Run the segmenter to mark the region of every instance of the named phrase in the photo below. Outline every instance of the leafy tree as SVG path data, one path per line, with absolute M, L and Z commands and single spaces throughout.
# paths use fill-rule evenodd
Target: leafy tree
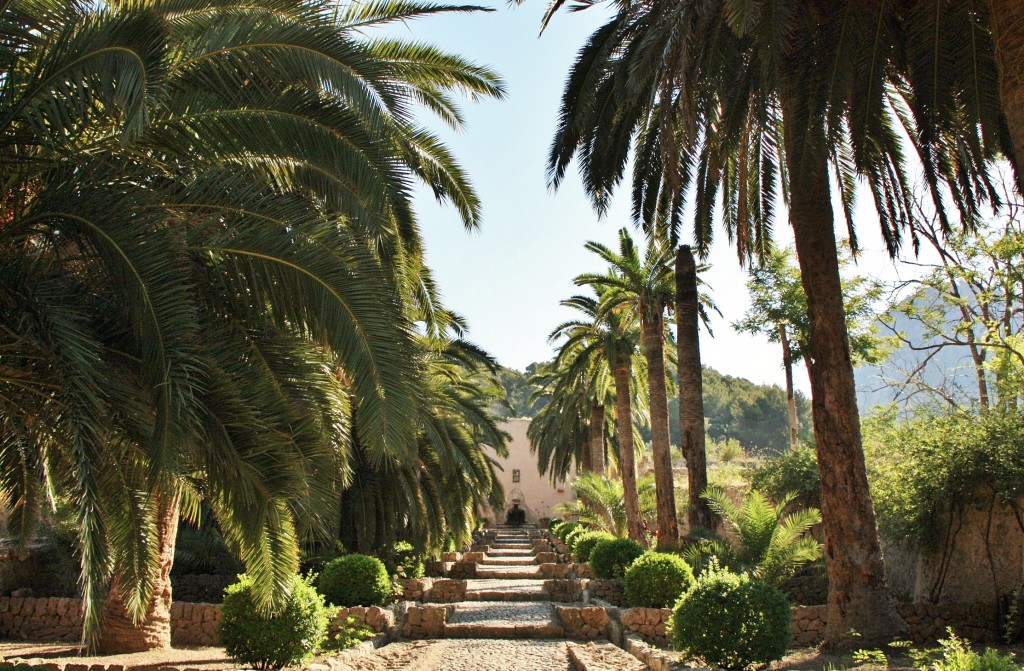
M 801 282 L 799 268 L 795 265 L 792 249 L 772 250 L 765 260 L 751 269 L 747 287 L 752 303 L 742 320 L 732 325 L 738 331 L 767 337 L 769 341 L 781 343 L 786 380 L 786 391 L 790 428 L 790 448 L 796 447 L 799 437 L 792 367 L 802 361 L 810 365 L 807 357 L 809 344 L 810 327 L 808 319 L 807 298 Z M 887 351 L 883 341 L 879 337 L 874 304 L 882 298 L 884 287 L 879 280 L 861 276 L 842 278 L 844 308 L 851 351 L 855 365 L 862 362 L 875 363 L 885 358 Z M 840 270 L 848 269 L 853 257 L 843 255 L 840 259 Z
M 524 372 L 503 367 L 499 368 L 498 379 L 506 394 L 507 403 L 512 417 L 534 417 L 543 405 L 543 401 L 530 399 L 534 389 L 530 383 L 530 377 L 537 373 L 544 364 L 535 362 L 529 365 Z
M 923 276 L 904 285 L 911 289 L 882 321 L 910 353 L 909 370 L 903 371 L 903 378 L 887 382 L 897 388 L 897 400 L 922 393 L 931 398 L 955 406 L 966 404 L 965 398 L 975 397 L 981 408 L 998 407 L 1007 411 L 1017 407 L 1024 382 L 1024 234 L 1019 205 L 1014 205 L 999 223 L 993 222 L 976 235 L 964 233 L 942 237 L 936 219 L 914 228 L 935 251 L 939 261 L 926 267 L 929 271 Z M 958 390 L 950 373 L 943 369 L 940 384 L 932 384 L 927 375 L 933 360 L 940 361 L 951 351 L 967 352 L 977 395 Z M 897 328 L 897 316 L 907 326 L 903 329 Z M 923 262 L 914 262 L 919 269 Z

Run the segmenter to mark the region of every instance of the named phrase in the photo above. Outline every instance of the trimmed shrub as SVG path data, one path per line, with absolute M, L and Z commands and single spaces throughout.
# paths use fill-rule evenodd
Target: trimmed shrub
M 589 532 L 589 529 L 581 525 L 579 525 L 571 530 L 566 536 L 565 541 L 564 541 L 570 553 L 574 551 L 576 540 L 584 534 Z
M 569 533 L 581 526 L 578 522 L 566 521 L 556 527 L 553 531 L 554 535 L 565 544 L 566 538 Z
M 379 557 L 384 564 L 389 576 L 393 576 L 402 579 L 414 579 L 423 577 L 425 570 L 425 566 L 421 556 L 416 550 L 412 544 L 405 541 L 399 541 L 389 546 L 381 552 Z
M 243 574 L 239 576 L 239 581 L 225 589 L 220 622 L 218 626 L 218 636 L 228 655 L 240 664 L 259 669 L 276 669 L 307 661 L 326 639 L 332 610 L 325 606 L 324 599 L 312 586 L 309 578 L 296 577 L 283 611 L 272 617 L 261 616 L 254 600 L 251 577 Z
M 574 557 L 580 562 L 588 562 L 593 549 L 599 541 L 606 540 L 610 540 L 616 538 L 612 534 L 603 531 L 591 530 L 575 536 L 572 551 Z
M 625 597 L 629 607 L 664 608 L 673 606 L 683 593 L 694 584 L 694 576 L 691 568 L 680 556 L 664 553 L 653 552 L 645 554 L 632 563 L 625 572 L 624 581 Z
M 786 597 L 774 586 L 752 578 L 746 573 L 737 575 L 712 564 L 677 602 L 669 623 L 669 635 L 675 647 L 688 656 L 701 658 L 707 665 L 740 671 L 756 665 L 764 665 L 782 658 L 791 640 L 790 609 Z
M 350 554 L 335 559 L 328 563 L 319 577 L 318 589 L 331 604 L 343 607 L 384 605 L 391 593 L 391 580 L 385 565 L 377 558 L 359 554 Z
M 629 566 L 638 558 L 644 554 L 643 548 L 636 542 L 630 539 L 619 538 L 608 540 L 600 540 L 590 552 L 590 565 L 595 577 L 601 579 L 621 578 Z

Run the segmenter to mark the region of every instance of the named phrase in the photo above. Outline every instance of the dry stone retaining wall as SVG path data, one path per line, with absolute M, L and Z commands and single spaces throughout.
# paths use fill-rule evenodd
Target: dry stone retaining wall
M 563 627 L 566 637 L 581 640 L 592 640 L 598 638 L 609 638 L 608 634 L 610 622 L 609 614 L 605 608 L 594 606 L 563 606 L 559 605 L 554 607 Z
M 618 579 L 590 579 L 587 584 L 591 597 L 600 599 L 614 606 L 625 606 L 624 587 L 622 580 Z
M 19 640 L 41 640 L 76 641 L 80 639 L 82 624 L 81 600 L 69 598 L 25 598 L 1 597 L 0 602 L 0 638 Z M 171 607 L 172 642 L 176 645 L 213 645 L 217 644 L 216 625 L 220 617 L 220 606 L 215 604 L 195 604 L 176 602 Z

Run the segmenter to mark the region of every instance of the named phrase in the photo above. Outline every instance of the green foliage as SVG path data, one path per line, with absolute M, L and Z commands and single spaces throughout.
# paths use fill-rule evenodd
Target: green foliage
M 630 607 L 663 608 L 673 606 L 683 593 L 691 587 L 694 582 L 693 570 L 679 555 L 654 552 L 649 552 L 640 557 L 629 566 L 624 575 L 624 584 L 626 601 Z
M 587 472 L 580 475 L 572 486 L 576 501 L 560 504 L 555 508 L 557 512 L 573 516 L 595 529 L 606 531 L 617 537 L 624 537 L 627 532 L 627 520 L 625 508 L 623 481 L 595 473 Z M 655 485 L 652 476 L 637 480 L 638 497 L 640 506 L 641 518 L 645 523 L 653 524 L 657 511 L 657 505 Z
M 744 451 L 742 446 L 738 440 L 734 438 L 725 438 L 719 441 L 709 437 L 706 441 L 706 450 L 709 457 L 716 457 L 720 462 L 728 464 L 739 459 L 744 456 Z
M 576 560 L 580 562 L 588 562 L 592 551 L 596 544 L 601 541 L 613 539 L 616 537 L 605 531 L 593 530 L 589 530 L 576 536 L 573 543 L 572 552 Z
M 570 552 L 574 552 L 575 548 L 576 540 L 584 534 L 588 533 L 589 529 L 583 525 L 579 525 L 568 532 L 565 537 L 565 543 Z
M 1021 667 L 1016 661 L 1012 654 L 1004 655 L 995 650 L 987 649 L 980 654 L 971 649 L 966 641 L 956 636 L 951 628 L 947 630 L 948 638 L 941 640 L 937 658 L 931 661 L 930 665 L 924 665 L 920 667 L 924 671 L 929 668 L 935 671 L 1020 671 Z
M 530 383 L 529 378 L 538 372 L 544 364 L 535 362 L 528 365 L 524 372 L 503 367 L 499 369 L 497 378 L 506 395 L 506 401 L 507 407 L 501 408 L 499 414 L 514 417 L 534 417 L 541 408 L 546 404 L 546 400 L 530 398 L 534 392 L 534 388 Z
M 785 391 L 777 385 L 758 385 L 746 379 L 722 374 L 712 368 L 704 367 L 702 371 L 702 384 L 708 437 L 714 441 L 737 440 L 745 451 L 754 454 L 775 454 L 784 452 L 789 446 L 788 412 Z M 809 400 L 798 390 L 796 397 L 797 411 L 802 437 L 809 438 L 812 424 Z M 670 437 L 673 444 L 681 444 L 678 397 L 669 398 Z M 645 439 L 649 437 L 647 429 L 642 429 Z
M 391 580 L 385 565 L 377 558 L 359 554 L 349 554 L 333 560 L 326 565 L 318 580 L 318 588 L 330 604 L 343 607 L 384 605 L 391 593 Z
M 955 513 L 978 500 L 1010 503 L 1019 497 L 1024 476 L 1024 415 L 1003 413 L 993 410 L 977 413 L 964 410 L 942 411 L 923 410 L 899 422 L 894 408 L 864 420 L 865 449 L 870 470 L 869 474 L 881 532 L 890 539 L 907 538 L 926 542 L 939 537 L 939 530 L 946 515 Z
M 335 623 L 334 625 L 338 629 L 327 639 L 322 648 L 329 650 L 343 651 L 353 647 L 363 641 L 373 637 L 376 633 L 363 623 L 359 623 L 357 619 L 349 615 L 344 623 Z
M 784 655 L 791 639 L 790 608 L 785 596 L 776 587 L 745 574 L 736 574 L 712 565 L 697 580 L 693 587 L 680 598 L 673 611 L 669 625 L 669 635 L 675 647 L 687 656 L 700 658 L 710 666 L 738 670 L 766 664 L 779 659 Z
M 555 529 L 566 521 L 558 517 L 554 517 L 549 520 L 547 524 L 547 528 L 550 532 L 554 533 Z
M 392 544 L 383 551 L 379 553 L 379 557 L 384 564 L 388 575 L 401 579 L 414 579 L 423 577 L 425 570 L 422 554 L 417 551 L 412 544 L 405 541 L 400 541 Z
M 565 543 L 569 534 L 582 526 L 578 522 L 570 521 L 565 521 L 556 526 L 553 532 L 555 536 Z
M 295 577 L 283 610 L 274 616 L 262 615 L 254 596 L 251 576 L 239 575 L 239 581 L 225 589 L 221 620 L 218 626 L 218 636 L 228 655 L 238 663 L 258 669 L 277 669 L 306 661 L 320 646 L 326 638 L 331 614 L 322 597 L 312 586 L 309 578 Z
M 706 559 L 714 557 L 724 566 L 735 571 L 749 571 L 758 579 L 771 584 L 779 585 L 794 574 L 800 567 L 821 557 L 821 545 L 806 532 L 822 520 L 818 509 L 801 509 L 788 514 L 783 514 L 790 501 L 790 497 L 783 497 L 778 504 L 772 505 L 764 495 L 755 490 L 748 494 L 741 505 L 737 506 L 719 489 L 712 487 L 703 495 L 715 513 L 721 517 L 731 532 L 732 541 L 719 537 L 700 540 L 688 548 L 684 554 L 696 566 L 701 566 Z
M 595 545 L 590 554 L 590 565 L 595 577 L 601 579 L 622 578 L 626 571 L 633 562 L 645 553 L 643 549 L 637 542 L 627 538 L 618 538 L 610 540 L 601 540 Z
M 813 446 L 804 444 L 794 449 L 768 459 L 755 468 L 750 475 L 750 483 L 751 489 L 764 492 L 773 500 L 778 501 L 788 496 L 801 507 L 820 507 L 820 482 L 816 452 Z

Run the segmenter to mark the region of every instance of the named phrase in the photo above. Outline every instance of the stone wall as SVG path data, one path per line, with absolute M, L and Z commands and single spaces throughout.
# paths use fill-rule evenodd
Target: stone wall
M 395 615 L 390 609 L 377 606 L 367 607 L 357 606 L 359 607 L 340 608 L 332 621 L 332 630 L 336 630 L 347 623 L 348 618 L 352 618 L 353 624 L 367 627 L 377 634 L 386 633 L 395 622 Z
M 793 646 L 808 647 L 816 645 L 822 641 L 824 635 L 827 607 L 823 605 L 815 606 L 793 606 L 792 611 L 791 623 L 793 639 Z
M 625 606 L 624 588 L 622 580 L 618 579 L 591 579 L 586 583 L 591 597 L 600 599 L 614 606 Z
M 425 601 L 432 588 L 434 582 L 434 578 L 425 577 L 416 579 L 399 579 L 398 582 L 402 590 L 401 600 L 406 601 Z
M 434 580 L 431 590 L 424 595 L 424 600 L 436 603 L 453 603 L 465 601 L 467 587 L 465 580 L 449 579 Z
M 451 611 L 454 607 L 450 605 L 438 605 L 425 604 L 421 605 L 411 605 L 407 608 L 401 634 L 405 638 L 442 638 L 444 633 L 444 626 Z
M 605 608 L 594 606 L 566 606 L 556 605 L 555 609 L 564 630 L 566 637 L 581 640 L 591 640 L 599 638 L 608 638 L 608 633 L 610 621 L 608 612 Z
M 544 581 L 544 588 L 550 596 L 551 601 L 558 602 L 579 602 L 583 600 L 583 589 L 581 581 L 573 579 L 553 579 Z
M 172 574 L 172 592 L 174 601 L 197 603 L 221 603 L 223 599 L 223 592 L 226 587 L 237 581 L 237 576 L 229 575 L 205 574 L 187 574 L 179 576 Z
M 0 602 L 0 638 L 19 640 L 41 640 L 78 641 L 81 635 L 82 621 L 81 603 L 80 599 L 51 597 L 47 598 L 25 598 L 1 597 Z M 215 604 L 196 604 L 174 602 L 171 609 L 172 642 L 176 645 L 217 645 L 216 625 L 220 617 L 220 606 Z
M 661 609 L 655 608 L 632 608 L 619 610 L 619 616 L 624 632 L 631 632 L 636 634 L 646 641 L 660 647 L 668 647 L 667 626 L 672 610 L 668 608 Z

